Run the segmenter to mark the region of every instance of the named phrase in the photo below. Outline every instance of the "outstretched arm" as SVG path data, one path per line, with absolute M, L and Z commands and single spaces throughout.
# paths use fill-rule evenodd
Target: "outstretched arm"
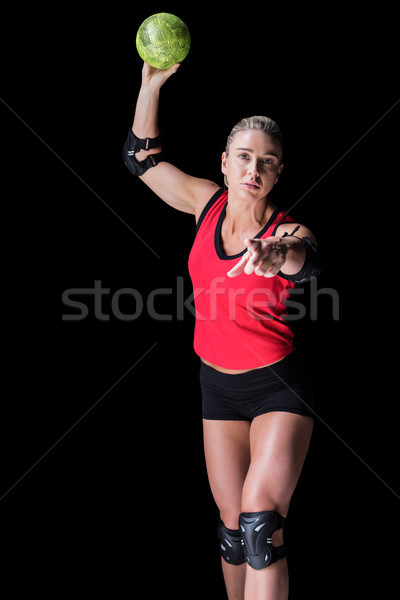
M 303 282 L 318 274 L 321 270 L 321 263 L 316 250 L 316 241 L 312 232 L 304 226 L 291 223 L 283 225 L 278 228 L 275 236 L 263 239 L 247 239 L 243 241 L 248 249 L 239 262 L 227 273 L 229 277 L 236 277 L 242 273 L 249 274 L 255 273 L 260 276 L 273 277 L 279 273 L 285 277 L 295 282 Z M 290 231 L 295 227 L 295 235 L 291 235 Z

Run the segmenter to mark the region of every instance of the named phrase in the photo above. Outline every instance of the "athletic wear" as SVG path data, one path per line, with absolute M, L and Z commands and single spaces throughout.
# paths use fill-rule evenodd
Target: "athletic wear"
M 238 277 L 230 278 L 226 275 L 246 252 L 246 248 L 236 255 L 228 256 L 223 251 L 221 239 L 221 229 L 228 201 L 228 192 L 221 188 L 210 200 L 204 209 L 197 224 L 197 232 L 189 258 L 189 270 L 193 283 L 196 318 L 194 338 L 194 349 L 197 354 L 209 362 L 224 368 L 236 370 L 253 369 L 279 361 L 293 351 L 293 334 L 288 323 L 284 319 L 287 312 L 285 302 L 294 283 L 278 275 L 270 278 L 242 273 Z M 266 238 L 271 236 L 281 222 L 294 222 L 283 211 L 276 209 L 267 223 L 254 238 Z
M 223 420 L 242 420 L 251 421 L 256 417 L 271 411 L 281 411 L 294 413 L 307 416 L 313 416 L 314 397 L 312 384 L 302 359 L 298 352 L 294 351 L 278 362 L 269 366 L 237 374 L 229 374 L 223 373 L 201 362 L 200 373 L 200 381 L 202 393 L 202 411 L 204 419 Z
M 226 562 L 233 565 L 240 565 L 246 562 L 246 559 L 244 554 L 241 535 L 239 529 L 233 530 L 225 527 L 224 523 L 220 519 L 218 527 L 218 535 L 220 543 L 220 549 L 221 555 Z
M 253 568 L 257 570 L 263 569 L 286 556 L 285 544 L 276 547 L 272 543 L 272 534 L 279 529 L 284 529 L 285 523 L 285 518 L 276 511 L 261 511 L 259 512 L 249 512 L 241 513 L 239 517 L 239 529 L 243 539 L 244 551 L 248 564 Z

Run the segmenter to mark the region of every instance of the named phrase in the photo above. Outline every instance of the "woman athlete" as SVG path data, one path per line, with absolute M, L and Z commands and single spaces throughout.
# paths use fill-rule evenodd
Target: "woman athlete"
M 268 117 L 255 117 L 243 120 L 231 131 L 221 163 L 227 189 L 211 181 L 190 176 L 162 159 L 158 123 L 159 89 L 180 65 L 164 70 L 158 70 L 144 63 L 133 125 L 123 149 L 124 161 L 128 169 L 140 178 L 155 194 L 172 207 L 195 216 L 197 231 L 189 259 L 189 269 L 193 283 L 196 311 L 194 347 L 200 359 L 205 458 L 211 490 L 220 513 L 219 534 L 224 579 L 229 600 L 288 600 L 288 574 L 284 540 L 285 517 L 308 450 L 313 427 L 312 387 L 300 358 L 293 345 L 293 335 L 285 319 L 285 300 L 296 282 L 306 281 L 319 272 L 315 238 L 311 231 L 274 206 L 268 196 L 282 172 L 282 139 L 278 126 Z

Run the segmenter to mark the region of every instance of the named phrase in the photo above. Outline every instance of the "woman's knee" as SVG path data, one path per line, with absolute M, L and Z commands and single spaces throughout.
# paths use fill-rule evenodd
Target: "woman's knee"
M 274 511 L 285 517 L 287 516 L 289 506 L 287 501 L 283 499 L 279 499 L 267 494 L 260 493 L 259 495 L 255 495 L 247 496 L 243 495 L 243 499 L 241 505 L 227 505 L 219 507 L 220 519 L 228 529 L 237 529 L 239 526 L 239 517 L 241 513 L 253 513 L 263 511 Z
M 226 528 L 234 530 L 238 529 L 239 525 L 239 516 L 241 512 L 241 507 L 227 507 L 220 509 L 220 519 Z
M 263 486 L 253 483 L 243 486 L 241 507 L 243 512 L 275 511 L 285 517 L 288 512 L 291 499 L 291 494 L 285 493 L 281 490 L 274 490 L 274 486 L 272 485 L 267 489 Z

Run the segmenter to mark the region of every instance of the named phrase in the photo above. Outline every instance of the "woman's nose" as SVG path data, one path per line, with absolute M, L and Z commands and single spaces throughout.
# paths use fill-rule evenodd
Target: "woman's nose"
M 259 175 L 257 161 L 254 160 L 250 162 L 248 166 L 248 174 L 251 175 L 257 176 Z

